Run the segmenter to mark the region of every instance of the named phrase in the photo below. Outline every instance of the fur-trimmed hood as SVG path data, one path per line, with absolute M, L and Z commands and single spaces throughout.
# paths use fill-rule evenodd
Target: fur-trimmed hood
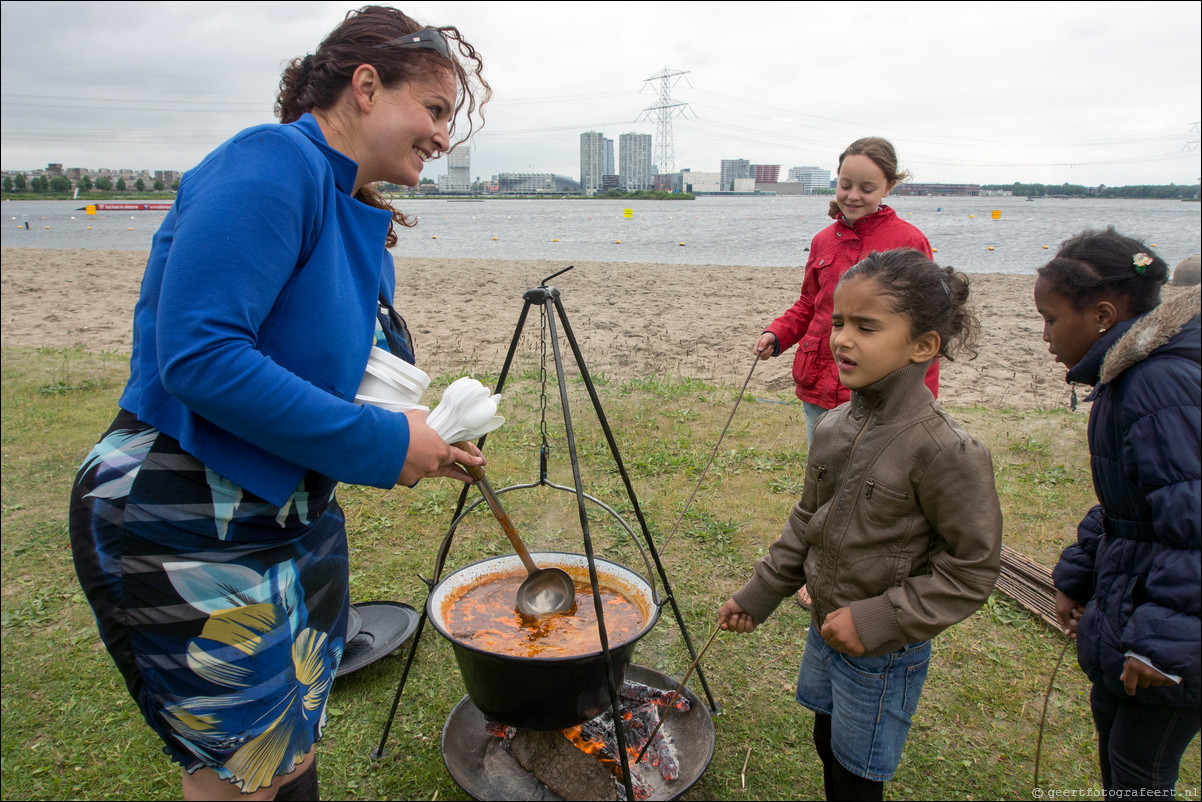
M 1100 377 L 1101 383 L 1109 383 L 1129 368 L 1146 358 L 1156 349 L 1164 345 L 1183 330 L 1190 321 L 1202 314 L 1202 287 L 1194 287 L 1164 302 L 1140 319 L 1112 346 L 1107 350 L 1102 366 Z

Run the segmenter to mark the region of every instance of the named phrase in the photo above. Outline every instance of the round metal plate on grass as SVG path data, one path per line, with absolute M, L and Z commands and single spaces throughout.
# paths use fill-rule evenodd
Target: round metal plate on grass
M 358 604 L 353 606 L 360 616 L 361 622 L 358 633 L 347 642 L 336 677 L 341 677 L 358 670 L 394 652 L 409 639 L 415 630 L 420 616 L 413 607 L 403 603 L 383 601 Z
M 353 604 L 349 606 L 347 629 L 344 639 L 344 643 L 351 643 L 361 630 L 362 626 L 362 617 L 357 608 Z

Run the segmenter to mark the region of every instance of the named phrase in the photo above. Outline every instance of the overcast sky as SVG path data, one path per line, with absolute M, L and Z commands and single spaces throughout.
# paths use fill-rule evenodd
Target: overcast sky
M 903 165 L 921 182 L 1132 184 L 1195 183 L 1202 174 L 1198 124 L 1202 94 L 1202 2 L 1185 2 L 949 3 L 419 2 L 396 4 L 425 24 L 455 24 L 483 55 L 494 98 L 472 150 L 472 177 L 507 171 L 553 172 L 579 179 L 579 133 L 596 129 L 616 141 L 622 132 L 656 133 L 646 108 L 657 102 L 660 84 L 645 81 L 667 67 L 688 73 L 672 80 L 672 99 L 687 104 L 674 119 L 674 167 L 716 172 L 723 158 L 790 167 L 810 164 L 833 168 L 839 152 L 860 135 L 883 135 L 894 141 Z M 186 170 L 238 129 L 272 120 L 272 106 L 282 62 L 311 52 L 353 3 L 319 2 L 3 2 L 0 30 L 2 77 L 1 167 L 6 170 L 43 168 L 52 161 L 70 167 Z M 445 160 L 428 165 L 423 176 L 434 178 L 446 171 Z

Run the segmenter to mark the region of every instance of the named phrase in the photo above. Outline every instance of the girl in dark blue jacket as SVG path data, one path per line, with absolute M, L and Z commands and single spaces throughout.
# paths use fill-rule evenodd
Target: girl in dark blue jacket
M 1078 661 L 1093 683 L 1091 703 L 1098 734 L 1103 786 L 1107 793 L 1173 792 L 1182 755 L 1200 728 L 1202 541 L 1199 517 L 1202 371 L 1200 365 L 1199 287 L 1178 291 L 1162 305 L 1159 293 L 1168 276 L 1166 264 L 1145 245 L 1111 229 L 1085 232 L 1063 243 L 1055 259 L 1040 269 L 1034 293 L 1050 352 L 1068 368 L 1067 381 L 1094 386 L 1088 432 L 1094 486 L 1099 501 L 1078 526 L 1078 542 L 1065 550 L 1054 572 L 1057 614 L 1069 635 L 1077 639 Z

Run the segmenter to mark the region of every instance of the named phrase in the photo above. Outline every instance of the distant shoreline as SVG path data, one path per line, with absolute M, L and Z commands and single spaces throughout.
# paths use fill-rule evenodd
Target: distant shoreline
M 162 192 L 140 193 L 132 196 L 128 193 L 106 192 L 90 192 L 75 198 L 70 194 L 39 193 L 35 196 L 23 194 L 17 195 L 4 195 L 1 199 L 5 202 L 76 201 L 86 205 L 91 202 L 106 202 L 110 201 L 135 203 L 140 202 L 151 202 L 169 200 L 173 201 L 178 193 L 172 192 Z
M 688 193 L 649 193 L 645 195 L 617 196 L 602 194 L 589 196 L 562 192 L 528 195 L 427 193 L 405 193 L 394 191 L 383 193 L 392 200 L 635 200 L 694 200 L 696 196 Z M 69 194 L 37 193 L 4 194 L 0 199 L 5 202 L 18 201 L 26 202 L 43 201 L 126 201 L 130 202 L 173 200 L 178 193 L 171 191 L 139 193 L 100 192 L 93 190 L 76 198 Z M 1035 200 L 1078 200 L 1176 200 L 1194 203 L 1202 202 L 1200 197 L 1156 197 L 1141 193 L 1101 195 L 1081 194 L 1031 194 L 1013 193 L 1009 196 L 983 194 L 974 196 L 950 194 L 897 195 L 900 197 L 981 197 L 1025 197 Z M 776 193 L 766 191 L 753 193 L 699 193 L 707 197 L 745 197 L 751 195 L 766 197 L 778 197 Z M 1141 190 L 1181 190 L 1181 185 L 1150 185 L 1136 187 Z M 833 192 L 816 192 L 806 197 L 823 196 L 833 197 Z M 1111 187 L 1110 191 L 1121 191 L 1125 187 Z

